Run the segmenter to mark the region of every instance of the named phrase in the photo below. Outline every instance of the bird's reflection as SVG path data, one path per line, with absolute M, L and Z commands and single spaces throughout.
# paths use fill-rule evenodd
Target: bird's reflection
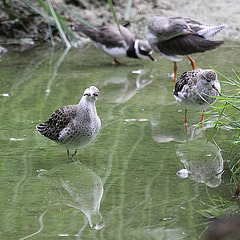
M 107 102 L 112 103 L 122 103 L 126 102 L 132 98 L 138 91 L 138 90 L 142 89 L 151 84 L 153 80 L 151 76 L 151 72 L 140 69 L 140 70 L 128 72 L 122 71 L 116 71 L 113 76 L 112 76 L 108 78 L 103 82 L 102 82 L 100 87 L 101 89 L 101 99 Z
M 91 227 L 93 227 L 97 230 L 103 228 L 105 224 L 102 216 L 99 210 L 101 201 L 103 194 L 103 185 L 101 180 L 99 176 L 88 168 L 79 162 L 75 162 L 67 165 L 61 165 L 56 167 L 49 171 L 45 171 L 39 174 L 39 177 L 45 181 L 50 187 L 51 192 L 56 196 L 58 202 L 74 208 L 78 209 L 84 213 L 88 220 Z
M 189 172 L 189 177 L 195 181 L 206 184 L 210 187 L 218 187 L 221 183 L 221 176 L 223 172 L 223 159 L 219 148 L 214 144 L 208 141 L 204 138 L 197 139 L 182 144 L 178 144 L 177 154 L 180 158 L 181 161 L 184 165 L 186 171 L 180 170 L 177 174 L 181 177 L 187 177 Z

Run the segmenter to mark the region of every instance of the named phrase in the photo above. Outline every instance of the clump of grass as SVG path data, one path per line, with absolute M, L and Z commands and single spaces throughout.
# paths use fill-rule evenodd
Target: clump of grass
M 222 86 L 226 86 L 230 89 L 222 93 L 218 98 L 217 104 L 215 105 L 214 110 L 218 114 L 218 118 L 215 122 L 215 124 L 208 138 L 209 139 L 211 138 L 215 129 L 225 128 L 226 129 L 232 129 L 233 133 L 232 139 L 228 140 L 232 143 L 229 152 L 229 157 L 230 159 L 229 164 L 229 168 L 231 172 L 233 181 L 237 187 L 236 193 L 235 193 L 234 197 L 237 198 L 240 192 L 240 178 L 239 174 L 240 170 L 240 159 L 232 157 L 232 154 L 234 149 L 239 146 L 240 142 L 240 77 L 233 71 L 234 74 L 232 78 L 230 78 L 215 70 L 224 80 L 221 82 Z
M 224 78 L 226 80 L 222 81 L 223 85 L 227 85 L 232 87 L 229 91 L 233 94 L 227 94 L 228 92 L 218 97 L 218 103 L 221 103 L 217 105 L 216 104 L 215 110 L 219 113 L 219 117 L 217 121 L 216 120 L 216 125 L 219 127 L 228 127 L 232 129 L 240 130 L 240 79 L 234 71 L 234 76 L 233 78 L 229 78 L 224 75 L 223 74 L 218 72 L 218 74 Z M 235 144 L 239 143 L 239 139 L 238 141 L 234 141 Z
M 39 4 L 40 8 L 35 5 L 29 0 L 22 0 L 25 4 L 35 12 L 43 17 L 49 24 L 50 25 L 54 23 L 57 28 L 59 32 L 59 34 L 65 44 L 67 48 L 71 48 L 71 45 L 76 45 L 77 41 L 78 41 L 73 31 L 67 27 L 67 25 L 68 21 L 63 17 L 55 11 L 50 1 L 51 0 L 46 0 L 46 2 L 42 0 L 37 0 L 35 1 Z M 52 43 L 54 46 L 54 43 L 52 39 Z M 51 18 L 51 16 L 53 18 L 53 22 Z
M 217 197 L 219 198 L 212 198 L 209 196 L 211 203 L 212 204 L 207 204 L 203 202 L 202 203 L 205 207 L 205 209 L 197 210 L 198 213 L 209 219 L 215 219 L 223 217 L 227 217 L 235 215 L 238 213 L 238 206 L 235 202 L 223 200 L 224 199 L 220 196 Z

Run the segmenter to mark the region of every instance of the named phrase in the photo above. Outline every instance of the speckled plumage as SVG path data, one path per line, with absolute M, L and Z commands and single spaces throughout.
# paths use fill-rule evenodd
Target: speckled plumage
M 83 96 L 80 101 L 78 105 L 69 105 L 59 109 L 55 111 L 52 115 L 49 120 L 36 126 L 38 132 L 48 138 L 66 147 L 69 156 L 69 149 L 77 149 L 86 145 L 92 142 L 97 135 L 99 131 L 101 126 L 101 122 L 96 110 L 95 103 L 99 95 L 99 91 L 96 87 L 92 86 L 86 89 Z
M 215 97 L 219 96 L 221 89 L 220 84 L 218 81 L 216 72 L 210 69 L 198 69 L 190 71 L 182 73 L 180 78 L 175 85 L 174 96 L 177 102 L 181 104 L 186 105 L 186 108 L 191 108 L 205 110 L 209 105 L 214 103 L 218 99 Z

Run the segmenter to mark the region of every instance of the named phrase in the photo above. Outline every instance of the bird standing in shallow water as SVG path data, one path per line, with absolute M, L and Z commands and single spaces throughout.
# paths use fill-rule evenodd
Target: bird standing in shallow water
M 92 142 L 99 132 L 101 126 L 101 122 L 96 110 L 95 103 L 98 98 L 99 94 L 99 90 L 95 86 L 91 86 L 85 90 L 83 96 L 80 101 L 77 105 L 69 105 L 59 109 L 55 111 L 52 115 L 49 120 L 36 126 L 37 131 L 42 135 L 66 147 L 68 156 L 69 159 L 70 157 L 69 149 L 76 149 L 72 157 L 77 153 L 77 149 L 86 145 Z
M 182 60 L 176 56 L 181 55 L 187 55 L 187 56 L 191 62 L 193 70 L 195 69 L 195 62 L 190 56 L 190 54 L 212 50 L 218 47 L 225 42 L 221 41 L 214 41 L 212 38 L 214 35 L 227 26 L 223 25 L 215 26 L 209 25 L 205 25 L 198 22 L 189 18 L 177 17 L 155 17 L 149 21 L 148 28 L 148 41 L 152 49 L 167 59 L 174 62 L 174 81 L 176 81 L 177 75 L 177 62 Z
M 180 78 L 175 85 L 174 96 L 177 102 L 186 106 L 185 110 L 184 121 L 186 127 L 187 121 L 187 108 L 199 109 L 203 111 L 201 122 L 202 124 L 204 120 L 204 113 L 205 109 L 209 107 L 209 105 L 214 103 L 217 99 L 216 97 L 220 95 L 221 88 L 219 82 L 217 78 L 217 73 L 210 69 L 197 69 L 182 73 Z
M 120 64 L 117 59 L 125 57 L 143 59 L 149 58 L 153 61 L 156 61 L 152 56 L 152 50 L 148 42 L 143 40 L 135 39 L 134 35 L 126 28 L 120 25 L 120 31 L 117 26 L 113 25 L 98 27 L 89 27 L 85 25 L 77 25 L 74 29 L 79 31 L 83 33 L 91 39 L 95 47 L 100 49 L 109 55 L 113 57 L 115 63 Z

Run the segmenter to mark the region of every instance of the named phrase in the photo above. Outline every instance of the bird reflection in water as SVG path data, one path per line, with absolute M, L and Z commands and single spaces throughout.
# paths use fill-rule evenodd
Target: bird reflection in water
M 152 78 L 152 71 L 146 71 L 142 69 L 141 69 L 128 73 L 125 71 L 118 71 L 118 69 L 117 69 L 113 76 L 111 76 L 104 81 L 100 86 L 101 92 L 101 100 L 103 100 L 109 103 L 122 103 L 126 102 L 132 98 L 139 90 L 143 89 L 152 83 L 153 79 Z
M 179 156 L 181 161 L 184 165 L 185 169 L 182 169 L 176 174 L 180 177 L 184 178 L 188 177 L 189 172 L 189 177 L 195 181 L 200 183 L 204 183 L 208 186 L 213 188 L 219 186 L 221 183 L 221 178 L 223 171 L 223 159 L 219 148 L 213 143 L 209 142 L 204 138 L 200 139 L 197 139 L 178 145 L 177 155 Z
M 65 205 L 78 209 L 85 214 L 91 227 L 98 230 L 104 227 L 105 223 L 103 218 L 99 210 L 101 201 L 103 194 L 103 185 L 101 180 L 99 176 L 95 173 L 79 162 L 75 162 L 67 165 L 61 165 L 56 167 L 49 171 L 45 171 L 39 174 L 39 177 L 43 180 L 50 186 L 50 190 L 56 197 L 58 202 Z

